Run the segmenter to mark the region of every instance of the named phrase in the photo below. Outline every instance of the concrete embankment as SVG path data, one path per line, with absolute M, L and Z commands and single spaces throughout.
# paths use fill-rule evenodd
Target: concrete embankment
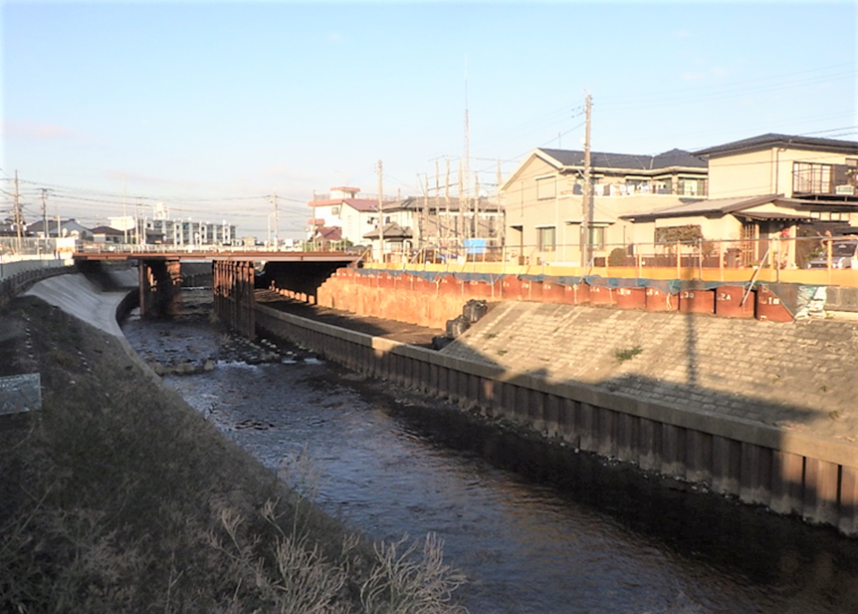
M 102 292 L 95 283 L 82 274 L 78 273 L 62 275 L 41 281 L 24 293 L 37 297 L 94 326 L 117 337 L 122 337 L 121 329 L 117 321 L 117 312 L 130 293 L 137 287 L 138 280 L 135 269 L 119 269 L 109 271 L 105 274 L 110 275 L 116 290 L 109 292 Z
M 712 490 L 784 513 L 796 513 L 810 521 L 834 525 L 846 534 L 858 534 L 858 417 L 855 413 L 858 326 L 854 322 L 817 320 L 788 323 L 730 319 L 691 314 L 624 311 L 608 307 L 512 302 L 495 303 L 489 314 L 440 353 L 329 326 L 260 307 L 256 321 L 265 328 L 301 342 L 347 366 L 481 410 L 487 415 L 511 419 L 584 450 L 638 464 L 641 468 L 708 485 Z M 337 281 L 340 304 L 385 305 L 390 289 L 354 289 L 357 300 Z M 418 321 L 432 296 L 416 293 L 409 299 L 397 299 L 396 318 Z M 417 306 L 414 313 L 406 313 L 408 303 Z

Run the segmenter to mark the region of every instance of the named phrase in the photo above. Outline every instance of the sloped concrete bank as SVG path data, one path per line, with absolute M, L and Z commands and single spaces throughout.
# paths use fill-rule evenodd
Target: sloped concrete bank
M 804 405 L 773 402 L 742 392 L 706 388 L 696 366 L 709 344 L 725 346 L 728 357 L 745 358 L 740 354 L 786 331 L 768 322 L 746 322 L 759 328 L 742 343 L 729 345 L 741 336 L 723 337 L 717 327 L 705 333 L 711 322 L 731 323 L 724 319 L 700 317 L 692 322 L 682 315 L 628 312 L 582 306 L 501 303 L 463 337 L 440 352 L 339 328 L 258 305 L 257 324 L 275 335 L 284 336 L 354 370 L 457 403 L 464 410 L 477 410 L 489 417 L 510 420 L 579 449 L 636 464 L 643 469 L 705 485 L 713 491 L 784 514 L 797 514 L 809 522 L 830 525 L 848 535 L 858 535 L 858 448 L 849 434 L 854 417 L 836 401 L 818 410 L 815 416 Z M 566 350 L 566 359 L 573 362 L 606 361 L 605 353 L 631 342 L 625 353 L 614 352 L 614 377 L 586 378 L 567 371 L 551 371 L 552 352 L 565 343 L 555 342 L 564 325 L 555 321 L 550 334 L 525 327 L 526 320 L 544 328 L 550 321 L 538 309 L 556 309 L 568 314 L 587 314 L 593 322 L 603 322 L 588 335 L 589 345 Z M 645 353 L 656 357 L 676 350 L 666 342 L 678 328 L 685 328 L 685 352 L 677 357 L 691 380 L 680 386 L 662 365 L 663 378 L 633 373 L 628 366 Z M 493 349 L 485 346 L 513 333 L 521 337 L 522 348 Z M 812 330 L 824 345 L 849 330 Z M 633 332 L 663 330 L 663 339 L 647 345 L 646 335 L 635 338 Z M 515 361 L 521 355 L 545 359 L 542 367 Z M 855 345 L 851 333 L 837 348 L 845 350 Z M 763 388 L 774 388 L 782 377 L 773 374 Z M 839 426 L 826 433 L 820 415 Z M 569 315 L 566 326 L 573 328 L 584 325 Z M 801 363 L 801 357 L 785 355 L 783 360 Z M 664 318 L 678 318 L 671 327 Z M 689 336 L 695 338 L 689 354 Z

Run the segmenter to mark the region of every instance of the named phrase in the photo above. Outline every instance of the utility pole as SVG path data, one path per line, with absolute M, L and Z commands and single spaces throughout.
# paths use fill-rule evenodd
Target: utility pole
M 464 186 L 465 194 L 464 204 L 461 200 L 462 195 L 460 190 L 460 207 L 466 207 L 470 212 L 470 199 L 467 195 L 470 181 L 469 172 L 469 122 L 468 95 L 467 68 L 466 66 L 465 83 L 465 101 L 464 124 L 464 174 L 460 183 Z M 470 233 L 466 233 L 464 223 L 466 218 L 463 214 L 462 221 L 463 219 L 462 234 L 463 240 Z
M 459 220 L 457 227 L 457 238 L 460 237 L 464 238 L 465 220 L 465 214 L 464 189 L 463 185 L 464 181 L 463 174 L 463 163 L 461 160 L 459 165 L 458 182 Z
M 440 197 L 439 172 L 439 165 L 437 157 L 435 163 L 435 195 L 434 200 L 436 225 L 435 223 L 436 243 L 440 245 L 441 229 L 440 205 L 439 201 Z
M 21 209 L 19 187 L 18 172 L 16 169 L 15 174 L 15 183 L 14 204 L 13 219 L 16 227 L 17 243 L 17 248 L 19 255 L 22 251 L 23 233 L 23 217 Z
M 581 267 L 587 267 L 591 260 L 590 228 L 592 223 L 593 206 L 592 189 L 591 146 L 591 97 L 588 92 L 585 99 L 585 112 L 586 120 L 584 148 L 584 191 L 582 207 L 581 244 Z
M 451 225 L 450 193 L 450 162 L 449 158 L 446 158 L 446 167 L 445 190 L 445 198 L 446 214 L 445 218 L 446 222 L 444 238 L 449 238 L 449 232 Z
M 276 191 L 274 191 L 272 199 L 273 207 L 274 229 L 274 235 L 273 239 L 275 250 L 279 250 L 279 224 L 278 207 L 278 203 Z
M 383 185 L 382 172 L 383 168 L 381 159 L 377 164 L 378 192 L 378 204 L 379 226 L 380 258 L 382 263 L 384 261 L 384 224 L 383 201 Z
M 500 159 L 497 163 L 497 179 L 496 206 L 496 214 L 498 221 L 497 237 L 500 245 L 504 245 L 505 227 L 505 207 L 502 208 L 501 197 L 502 175 Z
M 425 178 L 424 189 L 424 195 L 423 212 L 421 218 L 420 247 L 422 248 L 427 244 L 426 237 L 428 235 L 429 221 L 429 179 L 427 174 Z
M 44 234 L 46 241 L 49 237 L 48 227 L 47 204 L 47 188 L 41 188 L 42 206 L 42 218 L 44 230 Z
M 127 214 L 126 191 L 126 181 L 124 173 L 123 176 L 123 221 L 124 245 L 128 245 L 128 233 Z
M 474 238 L 478 238 L 480 234 L 479 227 L 479 181 L 477 172 L 475 172 L 475 179 L 474 198 L 472 210 L 473 210 L 473 230 L 472 235 Z

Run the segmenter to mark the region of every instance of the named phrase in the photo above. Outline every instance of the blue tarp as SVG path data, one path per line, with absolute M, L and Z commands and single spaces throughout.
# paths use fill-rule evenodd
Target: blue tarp
M 486 239 L 482 238 L 473 238 L 469 239 L 465 239 L 463 243 L 467 254 L 481 255 L 486 253 Z

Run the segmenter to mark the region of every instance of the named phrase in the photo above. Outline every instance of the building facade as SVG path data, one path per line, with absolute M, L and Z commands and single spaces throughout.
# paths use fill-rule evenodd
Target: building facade
M 709 160 L 710 199 L 624 215 L 622 219 L 635 223 L 634 238 L 641 242 L 658 242 L 660 238 L 683 229 L 698 236 L 701 241 L 723 241 L 722 256 L 747 267 L 763 261 L 773 248 L 772 241 L 779 240 L 778 251 L 785 253 L 785 267 L 803 266 L 807 255 L 820 246 L 814 237 L 854 233 L 858 224 L 858 142 L 776 134 L 767 134 L 700 150 L 694 154 Z
M 506 213 L 506 250 L 528 261 L 576 265 L 582 262 L 586 243 L 593 258 L 604 258 L 610 250 L 627 243 L 632 232 L 632 223 L 620 217 L 626 214 L 693 202 L 706 197 L 708 188 L 707 162 L 702 157 L 677 149 L 653 156 L 592 152 L 590 161 L 592 193 L 590 210 L 586 211 L 585 186 L 585 153 L 581 151 L 539 148 L 531 152 L 503 184 L 501 188 L 503 205 Z M 585 220 L 589 236 L 584 237 Z

